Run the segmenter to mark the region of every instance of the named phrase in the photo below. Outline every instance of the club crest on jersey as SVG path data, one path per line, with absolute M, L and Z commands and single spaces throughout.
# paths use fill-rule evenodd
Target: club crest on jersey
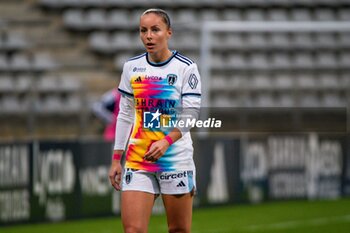
M 128 171 L 126 174 L 125 179 L 126 184 L 130 184 L 131 180 L 132 180 L 132 176 L 133 176 L 132 172 Z
M 169 85 L 174 85 L 176 83 L 177 79 L 177 75 L 173 74 L 168 74 L 167 76 L 167 80 Z

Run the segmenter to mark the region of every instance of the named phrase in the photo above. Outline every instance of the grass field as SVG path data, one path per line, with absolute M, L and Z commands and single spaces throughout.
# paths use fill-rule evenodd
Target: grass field
M 343 200 L 321 201 L 300 201 L 278 202 L 255 205 L 239 205 L 220 207 L 198 209 L 194 211 L 192 233 L 243 233 L 254 232 L 261 233 L 268 232 L 299 233 L 350 233 L 350 199 L 341 199 Z M 83 220 L 50 224 L 42 224 L 28 225 L 5 227 L 0 230 L 1 233 L 112 233 L 122 232 L 121 223 L 117 216 L 112 218 L 104 218 Z M 162 233 L 167 232 L 165 216 L 152 216 L 149 233 Z

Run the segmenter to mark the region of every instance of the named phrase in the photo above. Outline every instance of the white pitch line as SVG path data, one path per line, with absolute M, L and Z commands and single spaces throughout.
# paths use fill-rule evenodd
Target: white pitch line
M 233 229 L 229 228 L 216 228 L 213 230 L 214 229 L 209 229 L 197 231 L 198 230 L 192 230 L 192 233 L 213 233 L 213 232 L 217 233 L 221 233 L 230 232 L 228 231 Z
M 242 228 L 245 230 L 251 231 L 270 230 L 279 230 L 283 229 L 294 228 L 302 226 L 318 226 L 327 224 L 335 222 L 346 222 L 350 221 L 350 215 L 345 215 L 341 216 L 327 217 L 321 218 L 317 218 L 305 220 L 302 220 L 288 221 L 276 223 L 266 224 L 253 225 Z

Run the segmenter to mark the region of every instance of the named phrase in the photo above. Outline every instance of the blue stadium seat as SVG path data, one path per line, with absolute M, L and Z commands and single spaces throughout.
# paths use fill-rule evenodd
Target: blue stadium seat
M 230 54 L 227 59 L 226 62 L 227 66 L 234 69 L 247 69 L 249 65 L 246 60 L 246 57 L 242 54 Z M 224 60 L 221 62 L 225 62 Z
M 10 92 L 10 93 L 14 91 L 15 90 L 14 85 L 12 78 L 13 77 L 7 76 L 2 76 L 1 74 L 0 79 L 0 93 L 6 92 Z
M 223 20 L 234 21 L 241 21 L 242 19 L 242 15 L 240 10 L 239 9 L 231 8 L 226 8 L 220 13 L 222 14 L 222 18 Z
M 227 62 L 220 57 L 219 55 L 213 54 L 211 57 L 211 64 L 214 69 L 221 69 L 225 66 Z
M 110 47 L 114 49 L 121 49 L 125 50 L 126 49 L 130 49 L 134 47 L 133 38 L 134 37 L 130 37 L 128 33 L 115 33 L 110 40 Z
M 84 30 L 87 28 L 83 12 L 80 10 L 66 10 L 63 14 L 63 20 L 65 25 L 69 28 L 71 28 L 79 30 Z
M 227 35 L 223 36 L 222 43 L 223 41 L 223 46 L 227 48 L 241 48 L 245 47 L 245 42 L 243 38 L 241 33 L 228 33 Z
M 348 73 L 342 73 L 341 75 L 340 73 L 339 80 L 339 86 L 345 88 L 349 87 L 350 85 L 350 74 Z
M 339 62 L 340 67 L 347 69 L 349 69 L 350 67 L 350 52 L 344 52 L 346 51 L 340 53 Z
M 37 89 L 42 92 L 55 92 L 57 90 L 58 84 L 57 78 L 53 76 L 42 76 L 37 82 Z
M 58 87 L 56 87 L 62 91 L 67 92 L 79 93 L 82 88 L 82 84 L 81 83 L 77 78 L 70 76 L 60 76 L 62 77 L 58 77 Z
M 85 14 L 85 20 L 84 24 L 90 29 L 103 29 L 107 26 L 107 22 L 105 12 L 106 11 L 98 9 L 94 9 L 92 10 L 91 10 L 86 13 Z
M 129 2 L 131 1 L 127 0 L 104 0 L 107 5 L 114 6 L 120 6 L 128 3 Z
M 337 43 L 340 48 L 350 48 L 350 32 L 345 33 L 345 32 L 343 33 L 339 33 L 338 41 Z
M 249 7 L 245 13 L 245 20 L 250 21 L 263 21 L 267 19 L 266 14 L 264 10 L 265 9 L 258 9 L 260 8 L 254 9 L 249 9 Z
M 14 55 L 11 60 L 11 69 L 14 71 L 33 71 L 33 57 L 31 56 L 29 57 L 28 55 L 24 54 L 16 54 L 18 55 Z
M 40 0 L 40 5 L 52 8 L 56 8 L 60 6 L 60 2 L 64 2 L 65 1 L 50 0 Z
M 338 93 L 333 91 L 328 91 L 324 93 L 323 92 L 322 105 L 325 107 L 346 107 L 347 105 L 345 98 Z
M 198 20 L 197 12 L 189 9 L 181 9 L 183 10 L 178 10 L 178 12 L 174 14 L 174 20 L 173 18 L 174 24 L 187 25 L 195 24 L 199 21 Z
M 272 83 L 271 79 L 267 76 L 263 74 L 256 74 L 249 78 L 249 87 L 253 88 L 254 89 L 269 89 L 273 87 L 271 84 L 273 84 Z
M 111 46 L 110 38 L 108 34 L 104 32 L 94 32 L 90 34 L 89 39 L 89 44 L 90 46 L 93 50 L 102 52 L 107 53 L 111 50 L 112 44 Z
M 213 96 L 212 107 L 236 107 L 237 105 L 237 101 L 235 101 L 229 93 L 228 93 L 220 92 L 222 93 L 217 93 Z
M 278 9 L 273 8 L 272 9 L 268 11 L 268 14 L 269 20 L 274 21 L 288 21 L 288 14 L 287 9 L 282 9 L 276 8 Z
M 335 21 L 337 20 L 337 16 L 335 14 L 334 10 L 330 8 L 319 8 L 321 9 L 316 9 L 314 15 L 315 13 L 315 20 L 318 21 Z
M 338 14 L 339 20 L 343 21 L 348 22 L 350 21 L 350 11 L 349 7 L 345 8 L 342 8 L 338 10 Z M 350 2 L 350 1 L 348 2 L 349 4 Z
M 15 51 L 25 49 L 29 47 L 29 43 L 21 36 L 17 34 L 13 33 L 9 33 L 5 31 L 6 32 L 1 33 L 0 36 L 0 52 L 1 50 L 6 51 Z
M 61 100 L 59 96 L 57 95 L 51 94 L 49 95 L 44 97 L 39 100 L 39 112 L 42 113 L 46 114 L 59 113 L 63 111 L 63 105 Z
M 309 75 L 305 74 L 306 75 L 300 75 L 296 76 L 296 85 L 297 87 L 302 89 L 305 88 L 309 89 L 312 88 L 316 88 L 317 86 L 317 82 L 314 76 Z
M 228 78 L 224 76 L 220 75 L 215 75 L 215 74 L 211 76 L 211 85 L 213 89 L 222 90 L 227 88 L 228 84 Z
M 34 69 L 38 71 L 48 70 L 52 70 L 58 67 L 58 64 L 54 61 L 50 55 L 42 53 L 38 53 L 34 55 L 33 65 Z
M 294 21 L 312 21 L 312 15 L 309 9 L 305 8 L 294 8 L 292 9 L 291 10 L 291 17 L 290 19 Z
M 315 65 L 314 62 L 313 58 L 311 53 L 303 52 L 297 52 L 299 53 L 295 53 L 294 58 L 293 67 L 297 69 L 313 69 Z
M 293 77 L 289 76 L 291 75 L 283 74 L 277 74 L 274 78 L 273 86 L 277 88 L 278 89 L 289 89 L 293 87 Z
M 311 35 L 310 33 L 293 33 L 291 40 L 291 46 L 296 47 L 302 49 L 306 49 L 315 47 L 314 46 L 314 40 Z
M 61 101 L 63 102 L 62 110 L 64 113 L 71 114 L 78 114 L 80 113 L 83 106 L 83 104 L 81 98 L 78 94 L 70 94 L 72 95 L 68 95 L 68 96 L 65 100 Z
M 284 7 L 288 7 L 294 3 L 294 1 L 286 0 L 269 0 L 268 3 L 270 3 L 272 5 L 276 5 Z M 266 1 L 265 2 L 266 4 Z
M 105 0 L 40 0 L 40 5 L 43 6 L 56 9 L 71 7 L 85 8 L 86 7 L 104 7 L 107 1 Z
M 318 75 L 319 81 L 319 85 L 324 88 L 336 89 L 340 87 L 341 87 L 341 85 L 338 80 L 337 74 L 336 73 L 332 73 L 324 72 Z
M 4 95 L 2 99 L 1 109 L 0 110 L 2 113 L 9 114 L 18 114 L 26 112 L 28 108 L 28 106 L 24 106 L 25 102 L 22 103 L 18 98 L 16 95 Z
M 256 108 L 257 107 L 272 107 L 276 106 L 275 99 L 272 95 L 271 93 L 267 92 L 262 92 L 258 94 L 254 104 Z
M 270 58 L 270 67 L 273 69 L 289 69 L 291 66 L 291 60 L 289 55 L 281 52 L 275 52 L 277 53 L 273 53 Z
M 220 20 L 221 16 L 220 18 L 220 12 L 219 12 L 215 9 L 203 9 L 205 10 L 201 10 L 199 18 L 199 20 L 203 22 L 204 21 L 216 21 Z
M 268 61 L 268 55 L 267 57 L 266 53 L 254 53 L 250 55 L 250 59 L 248 63 L 251 68 L 256 69 L 264 69 L 264 70 L 269 68 L 270 66 L 269 62 Z
M 19 75 L 21 76 L 16 77 L 15 87 L 16 91 L 21 92 L 29 92 L 31 90 L 32 86 L 32 80 L 34 78 L 25 74 L 23 75 Z
M 278 48 L 289 48 L 291 46 L 290 37 L 285 33 L 270 33 L 269 38 L 270 42 L 269 43 L 271 47 Z
M 78 4 L 74 2 L 79 2 L 79 5 L 85 7 L 105 7 L 107 5 L 106 0 L 67 0 L 75 3 L 72 4 Z
M 322 107 L 322 100 L 316 95 L 318 94 L 308 91 L 310 92 L 303 92 L 300 96 L 299 101 L 300 99 L 300 106 L 303 107 L 308 107 L 313 108 L 318 107 Z
M 234 75 L 230 77 L 229 76 L 229 81 L 226 86 L 232 87 L 233 90 L 237 89 L 241 89 L 244 84 L 244 83 L 247 79 L 247 77 L 243 75 L 240 75 L 236 74 Z
M 338 68 L 339 64 L 336 54 L 332 52 L 328 52 L 326 51 L 324 52 L 319 52 L 316 54 L 316 58 L 315 60 L 317 68 L 326 69 L 334 69 Z
M 315 5 L 315 3 L 316 5 L 318 0 L 294 0 L 293 3 L 295 5 L 299 7 L 301 6 L 302 7 L 311 7 Z
M 18 34 L 12 33 L 8 34 L 8 35 L 6 47 L 9 49 L 14 50 L 20 50 L 24 49 L 29 48 L 30 44 L 24 37 Z
M 254 49 L 255 48 L 267 48 L 265 47 L 269 44 L 268 43 L 267 39 L 263 33 L 248 33 L 245 42 L 246 42 L 246 46 L 247 46 Z
M 329 48 L 336 49 L 338 45 L 337 42 L 335 34 L 328 32 L 330 33 L 323 32 L 325 33 L 317 33 L 316 32 L 314 41 L 315 45 L 316 46 L 323 49 L 325 48 Z
M 111 28 L 126 27 L 130 27 L 130 21 L 131 19 L 128 13 L 124 10 L 119 9 L 115 9 L 110 12 L 107 18 L 107 23 L 110 29 Z M 138 21 L 137 22 L 138 24 Z
M 198 42 L 200 39 L 197 33 L 193 32 L 183 32 L 179 33 L 174 33 L 173 38 L 169 41 L 175 46 L 173 47 L 181 51 L 182 50 L 198 50 L 200 45 Z
M 0 53 L 0 71 L 4 71 L 8 70 L 9 64 L 8 59 L 6 54 L 4 54 Z
M 289 92 L 282 92 L 284 93 L 280 93 L 280 94 L 275 101 L 275 106 L 278 107 L 294 107 L 295 105 L 294 99 L 293 97 L 293 93 Z

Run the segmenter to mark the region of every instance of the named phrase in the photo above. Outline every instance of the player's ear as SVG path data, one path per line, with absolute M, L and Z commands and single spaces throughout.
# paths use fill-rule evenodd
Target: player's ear
M 167 32 L 168 37 L 167 35 L 168 39 L 170 39 L 173 33 L 172 30 L 172 28 L 169 28 Z

